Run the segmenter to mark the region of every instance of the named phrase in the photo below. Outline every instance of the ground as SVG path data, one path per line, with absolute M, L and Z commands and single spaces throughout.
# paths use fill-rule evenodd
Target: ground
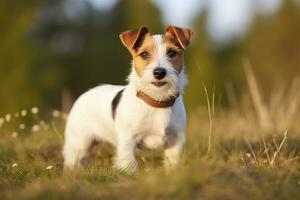
M 249 102 L 251 95 L 245 97 L 245 102 L 237 107 L 231 106 L 224 107 L 214 104 L 211 97 L 207 94 L 209 104 L 189 112 L 184 153 L 179 166 L 173 170 L 165 171 L 161 164 L 162 158 L 160 151 L 137 151 L 140 168 L 136 174 L 128 175 L 111 169 L 111 161 L 113 154 L 113 148 L 105 144 L 99 144 L 91 148 L 90 158 L 84 161 L 85 167 L 71 172 L 63 172 L 61 150 L 63 142 L 63 129 L 66 116 L 58 111 L 53 111 L 53 117 L 43 121 L 39 109 L 35 108 L 21 111 L 17 113 L 4 115 L 0 122 L 0 199 L 135 199 L 261 199 L 299 199 L 300 191 L 300 140 L 299 107 L 299 99 L 289 98 L 289 94 L 283 93 L 281 97 L 274 99 L 263 108 Z

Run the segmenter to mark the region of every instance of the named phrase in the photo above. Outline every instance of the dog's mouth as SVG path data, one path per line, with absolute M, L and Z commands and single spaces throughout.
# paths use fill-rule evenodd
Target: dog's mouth
M 167 82 L 157 81 L 156 82 L 152 82 L 153 85 L 157 87 L 161 87 L 165 85 Z

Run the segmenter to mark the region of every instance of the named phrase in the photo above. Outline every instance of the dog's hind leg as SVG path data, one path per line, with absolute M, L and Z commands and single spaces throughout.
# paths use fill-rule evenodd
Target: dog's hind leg
M 77 133 L 77 134 L 73 132 L 71 136 L 68 132 L 66 135 L 64 147 L 63 151 L 64 161 L 64 168 L 67 169 L 72 169 L 75 167 L 79 167 L 80 165 L 80 161 L 85 157 L 90 146 L 93 140 L 93 139 L 92 135 L 85 132 Z

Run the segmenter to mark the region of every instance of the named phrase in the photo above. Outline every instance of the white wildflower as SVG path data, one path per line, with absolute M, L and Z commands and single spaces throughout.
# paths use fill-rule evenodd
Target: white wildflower
M 43 126 L 45 125 L 45 122 L 42 120 L 38 123 Z
M 6 114 L 5 117 L 6 122 L 10 122 L 11 120 L 11 115 L 10 114 Z
M 4 118 L 0 118 L 0 124 L 3 124 L 5 122 Z
M 250 153 L 246 153 L 246 157 L 251 158 L 252 157 Z
M 40 126 L 36 124 L 32 127 L 32 131 L 34 132 L 38 132 L 40 130 Z
M 33 107 L 31 110 L 31 113 L 34 114 L 38 114 L 39 110 L 37 107 Z
M 11 136 L 14 138 L 18 137 L 18 133 L 17 132 L 13 132 Z
M 20 114 L 17 112 L 13 115 L 17 118 L 19 118 Z
M 16 164 L 15 162 L 13 165 L 12 163 L 12 168 L 14 168 L 18 166 L 17 162 Z
M 22 131 L 23 130 L 26 128 L 25 123 L 24 125 L 23 123 L 19 125 L 19 127 Z
M 56 110 L 55 109 L 52 113 L 52 116 L 56 118 L 60 116 L 60 111 Z
M 26 111 L 25 109 L 21 111 L 21 116 L 24 117 L 27 115 L 27 109 Z
M 46 167 L 47 170 L 51 170 L 53 167 L 54 166 L 50 165 Z

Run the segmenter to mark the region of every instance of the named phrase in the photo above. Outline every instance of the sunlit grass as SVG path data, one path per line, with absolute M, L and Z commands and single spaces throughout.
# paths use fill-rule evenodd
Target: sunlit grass
M 111 169 L 113 152 L 114 148 L 105 144 L 99 144 L 91 148 L 90 160 L 84 168 L 69 172 L 63 172 L 61 150 L 63 142 L 63 129 L 67 115 L 57 110 L 49 113 L 47 119 L 42 119 L 38 108 L 25 109 L 13 114 L 6 114 L 0 118 L 0 199 L 7 199 L 160 199 L 298 199 L 300 188 L 300 133 L 299 92 L 292 95 L 289 90 L 283 92 L 290 98 L 279 97 L 276 91 L 268 104 L 259 97 L 264 106 L 264 110 L 270 117 L 270 124 L 267 129 L 263 123 L 259 109 L 249 101 L 242 102 L 239 108 L 225 109 L 215 106 L 213 97 L 209 98 L 210 92 L 205 88 L 208 101 L 208 107 L 203 106 L 189 113 L 188 119 L 187 140 L 183 156 L 178 167 L 172 171 L 166 172 L 161 165 L 162 161 L 161 152 L 143 151 L 137 150 L 138 161 L 141 167 L 135 175 L 130 176 Z M 249 92 L 256 95 L 260 94 L 257 92 Z M 293 117 L 286 116 L 289 112 Z M 276 106 L 278 112 L 274 111 Z M 285 122 L 280 123 L 284 118 Z

